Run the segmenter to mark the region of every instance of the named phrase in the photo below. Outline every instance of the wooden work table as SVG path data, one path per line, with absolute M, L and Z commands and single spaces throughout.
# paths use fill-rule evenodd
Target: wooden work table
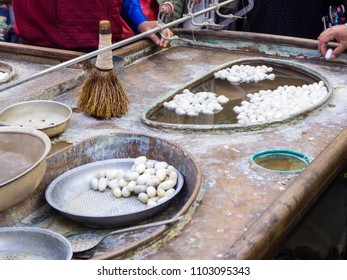
M 177 41 L 166 49 L 158 49 L 145 41 L 113 51 L 115 55 L 124 56 L 125 62 L 123 86 L 130 100 L 130 111 L 120 118 L 97 120 L 78 111 L 76 106 L 78 87 L 85 74 L 82 67 L 68 68 L 54 76 L 66 80 L 49 93 L 42 89 L 35 90 L 35 86 L 47 87 L 49 81 L 53 81 L 52 75 L 28 83 L 30 90 L 20 95 L 15 87 L 8 93 L 0 93 L 1 108 L 15 102 L 37 98 L 52 99 L 69 105 L 74 112 L 67 130 L 52 140 L 52 156 L 63 148 L 70 147 L 88 138 L 109 133 L 138 133 L 167 140 L 187 151 L 201 169 L 202 182 L 199 191 L 191 205 L 191 211 L 186 210 L 186 222 L 171 232 L 171 236 L 163 241 L 157 238 L 157 246 L 143 246 L 116 258 L 153 259 L 265 259 L 274 257 L 297 225 L 345 165 L 347 156 L 347 79 L 345 74 L 347 67 L 345 54 L 335 61 L 324 61 L 316 49 L 317 41 L 275 36 L 231 32 L 176 30 L 181 38 L 196 38 L 190 43 Z M 228 61 L 250 57 L 275 58 L 297 63 L 316 70 L 327 79 L 333 87 L 332 97 L 318 109 L 284 123 L 252 131 L 235 131 L 229 130 L 207 131 L 163 130 L 148 126 L 140 120 L 146 108 L 171 91 L 186 84 Z M 250 157 L 255 153 L 269 149 L 284 149 L 295 150 L 308 155 L 314 159 L 303 173 L 280 180 L 266 178 L 252 169 L 249 164 Z M 6 211 L 1 227 L 7 224 L 13 211 Z M 7 61 L 16 60 L 15 65 L 27 63 L 11 57 Z M 103 254 L 96 254 L 93 258 L 105 258 Z M 20 207 L 28 209 L 27 201 Z M 31 64 L 43 67 L 32 60 Z M 65 60 L 70 58 L 65 51 Z M 10 53 L 12 47 L 6 46 Z M 63 82 L 56 79 L 58 85 Z M 79 54 L 70 53 L 72 57 Z

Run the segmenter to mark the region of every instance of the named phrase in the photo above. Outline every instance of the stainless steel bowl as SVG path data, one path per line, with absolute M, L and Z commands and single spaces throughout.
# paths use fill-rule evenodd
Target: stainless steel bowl
M 71 243 L 66 238 L 59 234 L 46 229 L 27 227 L 5 227 L 0 229 L 0 260 L 68 260 L 72 258 L 73 253 Z
M 62 103 L 48 100 L 35 100 L 31 101 L 21 102 L 4 108 L 0 113 L 0 124 L 6 126 L 14 126 L 35 128 L 45 133 L 50 137 L 56 136 L 62 133 L 66 128 L 72 115 L 72 111 L 70 107 Z
M 46 170 L 46 157 L 50 150 L 51 144 L 49 137 L 42 132 L 31 128 L 9 127 L 0 127 L 0 212 L 17 204 L 25 199 L 31 194 L 32 194 L 43 178 Z

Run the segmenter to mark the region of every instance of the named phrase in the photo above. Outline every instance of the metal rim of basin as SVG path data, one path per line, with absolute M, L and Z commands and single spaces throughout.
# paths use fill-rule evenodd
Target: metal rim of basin
M 199 131 L 227 130 L 236 131 L 250 131 L 262 129 L 266 127 L 275 126 L 288 122 L 293 119 L 318 108 L 327 102 L 332 95 L 333 88 L 330 82 L 323 76 L 319 72 L 307 67 L 304 65 L 296 62 L 286 61 L 278 59 L 257 57 L 253 58 L 248 58 L 233 60 L 223 64 L 202 76 L 194 80 L 175 90 L 170 92 L 146 108 L 141 117 L 142 122 L 149 126 L 164 129 Z M 309 76 L 322 80 L 326 86 L 328 90 L 327 96 L 308 109 L 301 110 L 287 117 L 279 118 L 268 122 L 242 125 L 237 123 L 233 124 L 220 124 L 202 125 L 180 124 L 163 123 L 148 119 L 148 116 L 152 111 L 159 107 L 163 106 L 164 102 L 170 99 L 178 93 L 183 91 L 184 89 L 192 87 L 199 84 L 203 81 L 205 81 L 212 77 L 215 72 L 237 64 L 242 64 L 249 63 L 259 63 L 263 64 L 270 63 L 274 65 L 279 65 L 293 68 L 306 74 Z
M 251 163 L 255 165 L 260 168 L 269 172 L 273 172 L 283 174 L 288 174 L 299 173 L 303 171 L 306 167 L 307 165 L 311 163 L 312 159 L 308 156 L 299 152 L 291 150 L 266 150 L 254 154 L 250 159 Z M 299 169 L 291 170 L 280 170 L 267 168 L 261 165 L 256 162 L 257 159 L 263 159 L 265 158 L 287 158 L 289 159 L 294 158 L 299 161 L 306 165 L 305 166 L 305 167 Z
M 201 189 L 202 183 L 202 172 L 199 165 L 190 153 L 176 143 L 170 141 L 165 139 L 144 134 L 114 133 L 95 136 L 84 140 L 75 145 L 67 147 L 60 151 L 51 155 L 47 159 L 47 168 L 53 171 L 46 180 L 51 181 L 65 171 L 90 162 L 117 157 L 135 157 L 140 155 L 145 151 L 150 154 L 155 152 L 159 146 L 160 156 L 164 156 L 171 159 L 167 162 L 171 164 L 181 171 L 185 177 L 185 183 L 190 185 L 182 190 L 179 195 L 182 199 L 179 204 L 173 206 L 156 215 L 151 220 L 165 219 L 166 217 L 184 216 L 184 219 L 175 225 L 164 225 L 145 233 L 140 237 L 135 239 L 128 243 L 116 248 L 108 247 L 102 251 L 98 251 L 92 256 L 82 256 L 82 258 L 95 259 L 111 259 L 135 254 L 143 249 L 148 250 L 154 249 L 178 234 L 183 226 L 190 221 L 198 206 L 202 195 Z M 81 233 L 92 230 L 84 227 L 75 225 L 73 229 L 73 233 Z M 63 225 L 63 230 L 67 235 L 71 226 L 70 221 Z M 63 170 L 57 169 L 53 167 L 62 160 L 64 158 Z M 102 229 L 101 232 L 106 232 L 110 229 Z M 113 155 L 107 152 L 112 149 Z M 181 167 L 186 165 L 186 169 Z

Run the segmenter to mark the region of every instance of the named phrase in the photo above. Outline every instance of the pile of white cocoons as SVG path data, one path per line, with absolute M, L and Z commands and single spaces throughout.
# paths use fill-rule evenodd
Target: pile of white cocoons
M 210 92 L 202 92 L 194 93 L 187 89 L 183 89 L 182 94 L 178 94 L 174 96 L 173 100 L 168 102 L 164 102 L 163 106 L 170 110 L 175 110 L 176 114 L 179 115 L 198 116 L 199 114 L 212 115 L 217 113 L 224 109 L 223 108 L 222 104 L 229 102 L 229 98 L 223 95 L 217 96 L 216 93 Z
M 248 83 L 252 82 L 257 83 L 263 80 L 275 80 L 275 74 L 271 73 L 274 69 L 265 65 L 254 66 L 248 65 L 233 65 L 233 66 L 221 70 L 214 73 L 214 77 L 217 79 L 228 80 L 231 84 L 236 85 L 243 83 Z
M 138 199 L 143 203 L 149 206 L 154 206 L 169 199 L 176 191 L 174 187 L 177 184 L 178 176 L 176 169 L 172 166 L 165 162 L 160 162 L 149 160 L 144 156 L 141 156 L 134 159 L 134 162 L 130 170 L 117 169 L 103 170 L 99 170 L 90 183 L 92 189 L 103 192 L 107 187 L 111 189 L 115 197 L 129 197 L 133 194 L 137 195 Z
M 325 98 L 328 93 L 328 91 L 322 80 L 321 82 L 300 86 L 280 86 L 274 90 L 264 90 L 254 93 L 246 94 L 250 101 L 242 101 L 240 106 L 234 106 L 233 111 L 239 115 L 237 115 L 238 123 L 245 125 L 250 124 L 267 122 L 279 119 L 287 118 L 305 110 L 309 109 Z

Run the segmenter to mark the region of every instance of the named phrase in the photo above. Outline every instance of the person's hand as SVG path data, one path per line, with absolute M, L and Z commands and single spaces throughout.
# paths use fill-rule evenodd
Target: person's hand
M 327 44 L 332 41 L 337 41 L 339 44 L 333 51 L 330 57 L 332 59 L 339 55 L 340 54 L 345 50 L 347 49 L 347 26 L 344 24 L 340 25 L 337 25 L 327 29 L 322 32 L 318 38 L 319 42 L 318 43 L 318 49 L 322 54 L 324 56 L 326 55 L 327 49 Z
M 153 33 L 153 34 L 148 35 L 148 39 L 149 38 L 157 45 L 162 47 L 166 47 L 169 45 L 170 41 L 165 39 L 160 36 L 160 34 Z M 145 21 L 138 26 L 138 31 L 142 33 L 155 28 L 158 26 L 158 22 L 156 21 Z M 165 38 L 169 38 L 173 37 L 173 34 L 170 29 L 166 28 L 164 30 L 163 28 L 162 34 Z

